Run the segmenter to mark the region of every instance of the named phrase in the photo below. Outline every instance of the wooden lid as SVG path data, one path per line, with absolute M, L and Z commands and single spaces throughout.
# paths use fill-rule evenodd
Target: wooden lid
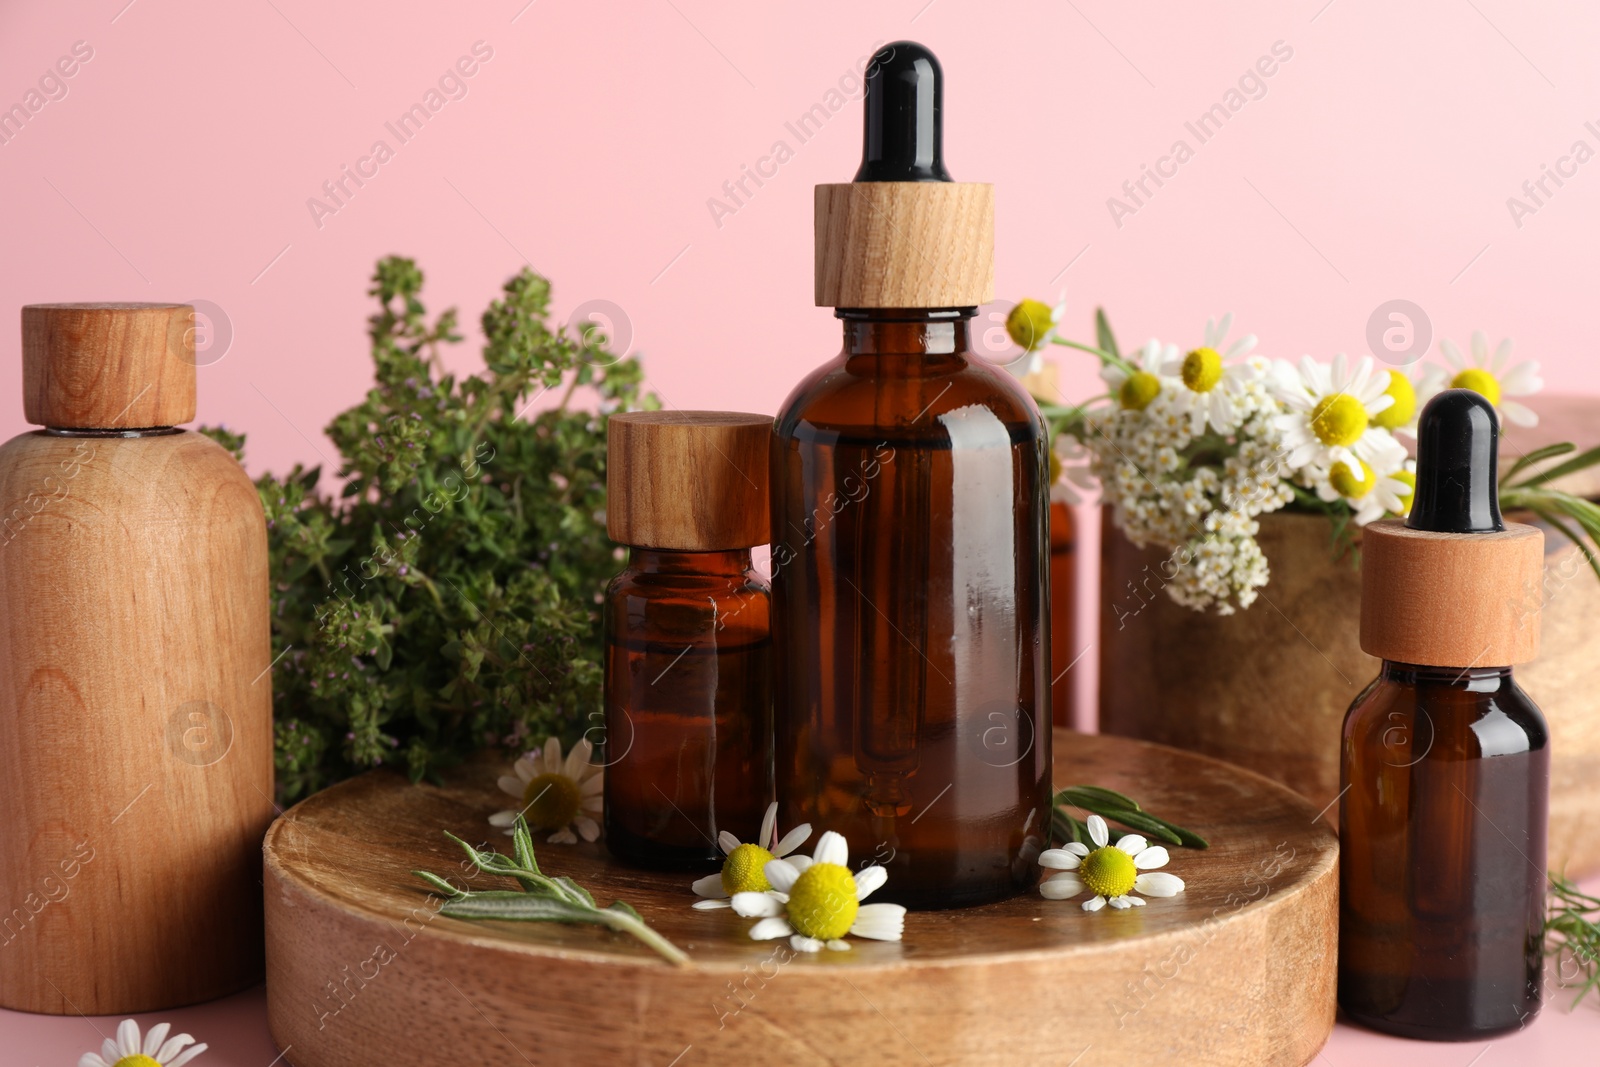
M 1504 531 L 1465 534 L 1412 530 L 1400 518 L 1370 523 L 1364 528 L 1362 542 L 1362 588 L 1360 645 L 1368 654 L 1394 662 L 1443 667 L 1501 667 L 1534 660 L 1539 650 L 1539 613 L 1543 595 L 1543 532 L 1532 526 L 1508 522 Z
M 166 303 L 66 303 L 23 306 L 22 313 L 23 389 L 25 416 L 30 423 L 64 429 L 128 429 L 173 426 L 193 420 L 196 413 L 196 375 L 194 349 L 194 310 L 191 305 Z
M 932 308 L 977 306 L 993 300 L 994 191 L 991 184 L 932 181 L 825 183 L 815 188 L 815 301 L 818 306 L 857 308 Z
M 768 468 L 773 419 L 766 415 L 710 411 L 656 411 L 615 414 L 608 421 L 607 493 L 607 529 L 612 540 L 625 545 L 674 550 L 707 551 L 751 547 L 769 542 Z

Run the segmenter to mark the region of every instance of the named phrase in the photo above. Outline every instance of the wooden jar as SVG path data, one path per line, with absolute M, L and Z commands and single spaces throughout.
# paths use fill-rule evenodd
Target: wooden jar
M 268 570 L 264 516 L 255 488 L 227 451 L 203 435 L 169 428 L 195 417 L 192 309 L 184 305 L 54 305 L 23 308 L 25 407 L 30 420 L 53 428 L 21 435 L 0 448 L 0 910 L 0 1004 L 17 1010 L 94 1015 L 148 1011 L 214 998 L 257 982 L 263 970 L 260 843 L 273 812 Z
M 1329 522 L 1323 516 L 1279 513 L 1261 516 L 1258 540 L 1269 561 L 1272 578 L 1253 607 L 1230 616 L 1194 612 L 1173 602 L 1163 589 L 1162 550 L 1135 548 L 1103 518 L 1100 615 L 1100 730 L 1191 749 L 1239 764 L 1298 790 L 1320 808 L 1333 803 L 1340 788 L 1339 740 L 1344 714 L 1355 697 L 1377 674 L 1379 661 L 1360 650 L 1361 573 L 1349 560 L 1332 560 Z M 1578 549 L 1556 531 L 1546 528 L 1540 655 L 1516 671 L 1518 682 L 1541 708 L 1550 728 L 1552 754 L 1548 851 L 1550 868 L 1578 875 L 1600 871 L 1600 633 L 1592 622 L 1600 613 L 1600 585 Z M 1501 454 L 1513 456 L 1552 441 L 1575 440 L 1582 449 L 1600 437 L 1600 401 L 1542 396 L 1540 428 L 1509 431 Z M 1600 475 L 1591 471 L 1558 487 L 1587 496 L 1600 495 Z M 1507 519 L 1539 525 L 1533 516 L 1508 512 Z

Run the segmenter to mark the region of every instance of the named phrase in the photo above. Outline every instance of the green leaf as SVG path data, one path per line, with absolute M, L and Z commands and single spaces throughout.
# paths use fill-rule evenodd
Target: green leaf
M 1573 443 L 1557 443 L 1540 448 L 1520 456 L 1510 468 L 1502 473 L 1499 480 L 1501 485 L 1507 484 L 1522 470 L 1532 465 L 1558 455 L 1562 455 L 1575 451 L 1576 447 Z
M 1095 314 L 1095 320 L 1097 347 L 1120 359 L 1121 355 L 1107 317 L 1103 308 L 1097 307 Z
M 440 908 L 440 913 L 454 918 L 473 919 L 494 919 L 512 921 L 548 921 L 568 923 L 603 923 L 595 909 L 583 907 L 566 900 L 515 891 L 483 891 L 446 901 Z
M 1515 488 L 1542 486 L 1556 479 L 1600 463 L 1600 445 L 1581 453 L 1569 460 L 1540 472 L 1516 484 Z

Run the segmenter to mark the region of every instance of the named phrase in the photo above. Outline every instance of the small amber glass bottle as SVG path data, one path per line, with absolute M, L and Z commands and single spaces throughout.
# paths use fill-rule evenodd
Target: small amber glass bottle
M 1410 518 L 1370 524 L 1363 537 L 1362 648 L 1384 660 L 1379 677 L 1355 700 L 1345 719 L 1342 747 L 1339 1003 L 1351 1020 L 1404 1037 L 1467 1041 L 1515 1030 L 1530 1021 L 1540 1008 L 1549 747 L 1546 725 L 1538 709 L 1513 680 L 1511 666 L 1536 656 L 1543 535 L 1534 527 L 1502 521 L 1496 497 L 1494 409 L 1475 393 L 1451 389 L 1433 400 L 1420 418 L 1416 497 Z
M 852 852 L 890 870 L 883 898 L 914 908 L 958 907 L 1002 899 L 1033 884 L 1036 854 L 1049 827 L 1050 736 L 1047 452 L 1045 428 L 1033 401 L 1012 377 L 974 356 L 969 321 L 992 292 L 992 188 L 949 181 L 940 153 L 940 68 L 930 51 L 909 41 L 882 48 L 868 72 L 863 162 L 854 182 L 817 187 L 816 300 L 843 320 L 843 350 L 799 384 L 776 419 L 772 487 L 777 789 L 785 824 L 807 822 L 845 835 Z
M 766 581 L 753 569 L 751 547 L 768 541 L 767 471 L 772 419 L 755 414 L 673 411 L 627 413 L 610 418 L 608 450 L 608 529 L 612 539 L 629 547 L 628 565 L 605 592 L 605 830 L 609 851 L 628 863 L 660 869 L 698 869 L 719 864 L 718 832 L 727 829 L 742 837 L 753 834 L 772 795 L 770 593 Z

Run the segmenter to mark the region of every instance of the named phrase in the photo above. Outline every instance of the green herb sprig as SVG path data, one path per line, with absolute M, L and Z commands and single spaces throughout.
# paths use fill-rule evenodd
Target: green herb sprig
M 1600 578 L 1600 505 L 1576 495 L 1550 488 L 1550 482 L 1600 463 L 1600 447 L 1591 448 L 1571 458 L 1518 479 L 1526 471 L 1548 461 L 1578 451 L 1573 443 L 1559 443 L 1537 449 L 1518 458 L 1499 479 L 1500 503 L 1507 510 L 1528 509 L 1576 545 L 1596 575 Z
M 461 847 L 476 868 L 486 873 L 516 880 L 523 888 L 519 891 L 468 891 L 458 889 L 443 878 L 422 870 L 411 873 L 447 897 L 439 909 L 441 914 L 458 919 L 551 922 L 598 925 L 635 937 L 674 965 L 686 966 L 690 957 L 647 924 L 633 907 L 618 899 L 605 908 L 598 907 L 593 896 L 570 877 L 545 875 L 538 867 L 527 822 L 519 815 L 513 828 L 513 856 L 478 849 L 449 832 L 445 835 Z
M 1173 845 L 1203 850 L 1209 847 L 1208 841 L 1196 833 L 1148 813 L 1133 799 L 1110 789 L 1094 786 L 1072 786 L 1058 791 L 1054 798 L 1053 823 L 1056 837 L 1061 840 L 1084 843 L 1090 840 L 1086 823 L 1071 815 L 1065 808 L 1072 807 L 1091 813 L 1140 833 Z
M 1572 960 L 1582 983 L 1571 1007 L 1576 1007 L 1590 991 L 1600 987 L 1600 899 L 1581 892 L 1573 882 L 1551 871 L 1549 875 L 1549 891 L 1544 931 L 1547 956 Z
M 571 743 L 594 725 L 600 704 L 602 646 L 598 594 L 620 567 L 605 528 L 606 412 L 660 406 L 643 388 L 641 364 L 612 351 L 601 330 L 570 330 L 550 319 L 551 283 L 527 268 L 510 279 L 482 316 L 483 366 L 477 374 L 459 375 L 444 367 L 443 353 L 461 338 L 454 309 L 430 317 L 422 301 L 423 273 L 411 259 L 390 256 L 378 262 L 370 291 L 378 305 L 368 324 L 375 380 L 361 402 L 336 415 L 325 430 L 338 449 L 337 479 L 327 486 L 320 466 L 256 480 L 268 524 L 277 783 L 284 804 L 377 765 L 401 766 L 414 781 L 429 778 L 486 746 L 512 752 L 552 733 Z M 224 429 L 205 431 L 242 459 L 245 439 Z

